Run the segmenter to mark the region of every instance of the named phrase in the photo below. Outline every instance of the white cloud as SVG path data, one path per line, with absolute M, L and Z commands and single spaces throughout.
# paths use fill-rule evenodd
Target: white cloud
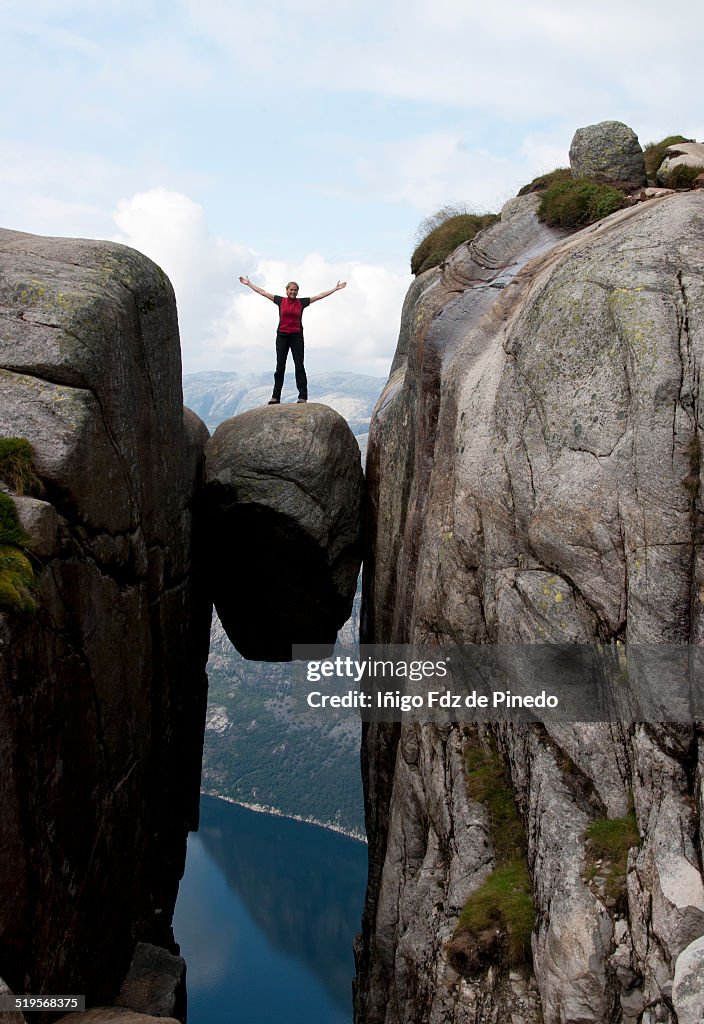
M 337 183 L 328 186 L 328 193 L 339 197 L 407 204 L 418 212 L 418 221 L 442 207 L 456 203 L 464 205 L 473 212 L 495 212 L 525 184 L 537 175 L 569 163 L 568 151 L 570 136 L 562 137 L 560 132 L 529 133 L 522 138 L 517 136 L 512 154 L 501 154 L 469 145 L 460 132 L 448 130 L 429 132 L 391 142 L 363 142 L 341 139 L 334 140 L 342 161 L 348 162 L 356 175 L 352 185 Z
M 282 294 L 288 280 L 298 280 L 303 295 L 313 295 L 330 289 L 339 280 L 347 280 L 347 288 L 312 305 L 304 314 L 307 369 L 316 371 L 345 370 L 382 376 L 387 374 L 396 345 L 402 302 L 411 279 L 409 274 L 386 267 L 355 262 L 329 261 L 318 253 L 310 253 L 299 261 L 288 263 L 261 258 L 250 277 L 253 281 L 274 294 Z M 239 290 L 231 294 L 224 315 L 213 329 L 220 360 L 210 365 L 247 371 L 274 369 L 274 341 L 277 319 L 276 309 L 271 303 L 239 285 Z
M 402 301 L 410 280 L 409 275 L 380 266 L 346 262 L 330 262 L 318 253 L 311 253 L 295 263 L 286 263 L 263 257 L 236 242 L 210 234 L 203 208 L 187 196 L 159 187 L 119 201 L 113 218 L 120 231 L 113 238 L 152 257 L 170 277 L 177 297 L 185 373 L 205 369 L 230 369 L 245 372 L 273 369 L 276 307 L 239 283 L 238 276 L 243 273 L 268 291 L 281 295 L 288 280 L 297 279 L 306 296 L 330 289 L 338 280 L 348 280 L 348 288 L 316 304 L 304 314 L 308 366 L 317 370 L 340 369 L 382 375 L 387 372 L 395 346 Z
M 111 219 L 105 204 L 105 193 L 126 183 L 130 175 L 124 167 L 90 151 L 46 146 L 40 142 L 20 143 L 4 138 L 0 165 L 0 225 L 39 234 L 96 237 L 107 237 L 112 229 Z
M 623 117 L 654 110 L 668 118 L 677 110 L 687 122 L 698 110 L 701 80 L 700 44 L 704 12 L 692 2 L 680 18 L 664 18 L 656 0 L 643 0 L 636 6 L 624 0 L 594 0 L 587 6 L 564 5 L 564 0 L 505 0 L 499 5 L 477 0 L 415 0 L 359 1 L 346 11 L 344 19 L 327 17 L 327 5 L 309 2 L 301 9 L 300 0 L 260 0 L 255 9 L 245 2 L 189 0 L 192 27 L 253 72 L 268 74 L 267 85 L 291 81 L 328 92 L 358 91 L 497 114 L 517 122 L 561 117 L 568 111 L 575 127 L 607 117 Z M 678 55 L 664 66 L 666 53 Z
M 184 362 L 193 364 L 198 368 L 218 368 L 208 361 L 212 338 L 212 325 L 222 313 L 237 275 L 248 271 L 256 263 L 254 254 L 238 243 L 221 238 L 210 233 L 203 208 L 184 194 L 157 187 L 120 200 L 112 217 L 119 230 L 112 239 L 132 246 L 158 263 L 171 279 L 177 298 Z
M 278 292 L 294 276 L 306 292 L 326 289 L 343 276 L 350 287 L 306 312 L 306 338 L 311 359 L 322 365 L 384 373 L 395 343 L 412 232 L 420 218 L 455 200 L 480 210 L 495 209 L 530 178 L 564 162 L 574 129 L 608 117 L 626 120 L 645 143 L 674 131 L 701 138 L 702 64 L 699 53 L 704 16 L 700 6 L 685 0 L 677 19 L 664 17 L 656 1 L 595 0 L 579 9 L 560 0 L 506 0 L 500 5 L 477 0 L 362 0 L 331 17 L 329 0 L 176 0 L 106 0 L 98 6 L 91 0 L 5 0 L 0 81 L 8 97 L 0 174 L 0 223 L 37 233 L 116 237 L 154 257 L 172 278 L 177 293 L 186 368 L 266 369 L 272 362 L 275 313 L 262 299 L 243 291 L 235 278 L 243 272 Z M 269 254 L 302 253 L 296 263 L 274 262 Z M 361 261 L 336 262 L 329 255 L 348 251 Z

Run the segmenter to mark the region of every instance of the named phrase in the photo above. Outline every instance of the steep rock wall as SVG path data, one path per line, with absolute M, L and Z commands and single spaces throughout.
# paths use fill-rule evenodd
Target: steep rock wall
M 371 426 L 368 462 L 368 549 L 365 556 L 363 639 L 369 642 L 423 643 L 574 642 L 699 643 L 702 617 L 699 370 L 704 353 L 704 195 L 690 192 L 637 205 L 564 240 L 537 223 L 535 197 L 510 201 L 498 223 L 413 284 L 405 304 L 397 357 Z M 543 729 L 506 724 L 495 731 L 523 818 L 536 907 L 532 965 L 510 971 L 498 964 L 464 978 L 449 965 L 446 946 L 464 902 L 491 870 L 494 856 L 486 808 L 469 800 L 463 786 L 462 735 L 457 727 L 375 724 L 365 728 L 363 758 L 370 852 L 370 881 L 358 961 L 356 1012 L 358 1022 L 538 1022 L 569 1024 L 610 1021 L 676 1021 L 671 984 L 678 958 L 704 931 L 704 890 L 701 867 L 701 739 L 695 727 L 661 728 L 595 723 Z M 627 909 L 613 907 L 602 889 L 586 880 L 585 829 L 594 817 L 621 817 L 633 803 L 641 840 L 629 853 Z
M 16 498 L 35 553 L 37 611 L 34 615 L 7 611 L 0 618 L 0 973 L 17 992 L 85 992 L 90 1004 L 112 1001 L 139 939 L 169 945 L 171 913 L 184 863 L 186 831 L 197 822 L 210 609 L 198 575 L 193 526 L 207 430 L 182 405 L 178 329 L 173 291 L 161 269 L 131 249 L 107 243 L 43 238 L 4 230 L 0 234 L 0 436 L 23 436 L 31 442 L 45 493 L 41 499 Z

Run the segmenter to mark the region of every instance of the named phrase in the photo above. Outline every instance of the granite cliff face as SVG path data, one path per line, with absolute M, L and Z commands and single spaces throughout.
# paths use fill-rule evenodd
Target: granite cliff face
M 362 636 L 367 642 L 446 644 L 560 642 L 701 643 L 703 624 L 700 370 L 704 356 L 704 195 L 689 193 L 642 202 L 566 239 L 537 223 L 535 196 L 509 202 L 499 222 L 413 283 L 404 306 L 398 352 L 371 426 L 367 465 L 368 521 Z M 446 952 L 462 906 L 493 868 L 494 853 L 486 807 L 467 796 L 460 727 L 410 724 L 366 726 L 363 754 L 370 854 L 370 883 L 358 959 L 356 1018 L 361 1024 L 493 1022 L 571 1024 L 700 1020 L 691 993 L 704 990 L 697 942 L 704 933 L 701 830 L 702 742 L 698 728 L 597 723 L 539 727 L 505 723 L 494 731 L 523 820 L 535 905 L 531 966 L 510 969 L 500 964 L 458 974 Z M 625 904 L 610 900 L 600 880 L 587 878 L 586 830 L 593 818 L 621 819 L 633 806 L 641 841 L 629 850 Z
M 107 243 L 44 238 L 2 230 L 0 244 L 0 436 L 29 439 L 46 492 L 41 499 L 15 499 L 35 555 L 37 613 L 0 612 L 0 974 L 18 992 L 85 992 L 90 1004 L 113 1001 L 138 939 L 169 946 L 171 914 L 184 861 L 186 830 L 196 824 L 205 701 L 210 606 L 194 568 L 193 523 L 207 431 L 182 405 L 177 318 L 172 288 L 160 269 L 131 249 Z

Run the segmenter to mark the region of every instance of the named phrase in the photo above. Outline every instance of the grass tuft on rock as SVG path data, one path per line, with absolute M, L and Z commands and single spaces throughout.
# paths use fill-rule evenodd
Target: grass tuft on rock
M 534 909 L 530 877 L 525 859 L 517 858 L 509 863 L 495 869 L 482 885 L 468 900 L 460 916 L 458 927 L 478 935 L 494 930 L 498 940 L 503 936 L 504 954 L 503 959 L 513 965 L 524 962 L 530 954 L 530 943 L 534 920 Z
M 649 180 L 655 181 L 657 172 L 665 157 L 666 150 L 671 146 L 680 143 L 687 143 L 695 141 L 679 135 L 671 135 L 657 142 L 648 143 L 644 148 L 644 156 L 646 173 Z
M 480 214 L 464 212 L 457 212 L 458 207 L 447 207 L 440 209 L 437 213 L 423 221 L 418 232 L 422 236 L 411 257 L 411 270 L 414 276 L 439 265 L 462 243 L 470 241 L 482 230 L 499 219 L 496 214 Z
M 572 180 L 572 174 L 569 167 L 560 167 L 552 171 L 534 178 L 531 182 L 522 187 L 516 195 L 521 196 L 538 191 L 544 191 L 556 184 L 567 182 Z
M 486 805 L 490 821 L 491 836 L 495 854 L 495 867 L 479 889 L 470 895 L 461 914 L 454 934 L 447 946 L 448 957 L 456 970 L 465 975 L 496 962 L 516 966 L 529 958 L 531 934 L 534 922 L 534 910 L 531 881 L 527 865 L 525 832 L 502 760 L 494 744 L 489 741 L 482 742 L 477 731 L 470 735 L 465 749 L 466 785 L 471 798 Z
M 674 166 L 668 171 L 667 178 L 667 186 L 676 189 L 691 189 L 695 180 L 699 175 L 704 175 L 704 166 L 700 165 L 692 165 L 680 164 Z
M 27 439 L 16 437 L 0 438 L 0 479 L 18 495 L 30 495 L 39 496 L 44 492 L 44 487 L 34 467 L 32 447 Z
M 591 821 L 586 829 L 587 878 L 591 880 L 600 877 L 604 880 L 604 896 L 619 910 L 624 910 L 627 903 L 626 877 L 628 852 L 633 847 L 640 844 L 640 836 L 635 815 L 631 812 L 623 817 L 614 819 L 601 818 Z
M 553 185 L 543 194 L 538 211 L 538 218 L 550 226 L 571 230 L 577 230 L 597 221 L 622 208 L 627 202 L 625 194 L 618 189 L 583 178 L 576 178 Z

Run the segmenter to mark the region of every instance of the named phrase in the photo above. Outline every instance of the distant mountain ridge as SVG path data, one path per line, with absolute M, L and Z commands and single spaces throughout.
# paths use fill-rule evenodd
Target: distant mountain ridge
M 273 382 L 273 372 L 243 374 L 226 371 L 204 371 L 183 376 L 184 403 L 200 417 L 211 431 L 224 420 L 252 408 L 266 404 L 271 394 Z M 327 404 L 345 418 L 354 434 L 359 437 L 367 433 L 370 419 L 377 399 L 386 382 L 384 378 L 346 372 L 308 374 L 309 401 Z M 288 372 L 282 395 L 282 402 L 296 401 L 297 394 L 293 379 L 293 372 Z

